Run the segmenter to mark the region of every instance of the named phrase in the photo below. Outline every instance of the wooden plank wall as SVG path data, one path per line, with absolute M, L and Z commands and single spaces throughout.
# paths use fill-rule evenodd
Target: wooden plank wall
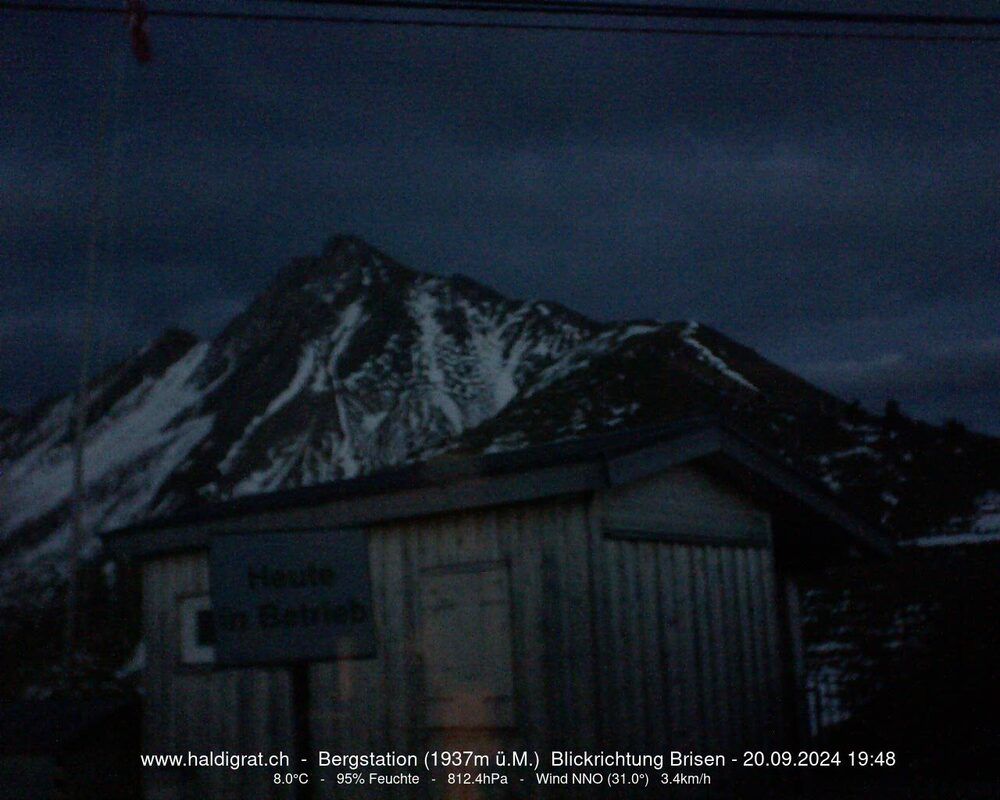
M 377 658 L 316 664 L 310 668 L 312 695 L 312 737 L 314 748 L 339 753 L 396 752 L 421 754 L 427 748 L 458 747 L 488 752 L 502 746 L 546 751 L 562 745 L 596 742 L 594 655 L 589 599 L 587 504 L 569 500 L 465 513 L 378 527 L 370 530 L 370 556 L 374 612 L 379 646 Z M 200 554 L 153 561 L 145 567 L 144 617 L 147 633 L 146 730 L 153 734 L 145 748 L 148 752 L 181 752 L 227 748 L 239 752 L 276 749 L 291 742 L 290 691 L 286 670 L 186 671 L 178 668 L 179 623 L 176 618 L 177 597 L 207 591 L 207 558 Z M 429 730 L 422 698 L 419 587 L 422 574 L 458 565 L 506 563 L 511 584 L 511 631 L 515 729 L 487 731 Z M 191 797 L 201 785 L 210 786 L 213 797 L 278 797 L 274 787 L 249 786 L 247 775 L 270 776 L 270 771 L 240 771 L 238 780 L 220 770 L 209 770 L 192 780 Z M 318 786 L 317 797 L 372 797 L 370 787 L 344 788 L 327 784 Z M 378 796 L 427 796 L 426 788 L 401 787 Z M 149 784 L 171 781 L 167 776 L 150 776 Z M 440 786 L 449 798 L 463 795 Z
M 639 484 L 595 497 L 590 515 L 594 605 L 598 635 L 600 704 L 603 711 L 602 745 L 635 752 L 691 751 L 704 754 L 741 755 L 744 750 L 784 745 L 782 654 L 772 549 L 759 543 L 768 539 L 769 516 L 726 487 L 688 469 L 678 469 Z M 663 531 L 663 541 L 617 538 L 607 530 L 625 520 L 631 529 L 641 524 L 648 532 Z M 751 534 L 746 544 L 692 543 L 702 536 L 709 542 L 713 529 L 724 533 L 723 540 L 741 531 Z M 682 797 L 727 796 L 713 773 L 713 784 L 699 789 L 683 787 Z M 728 790 L 737 792 L 735 770 Z M 752 529 L 764 525 L 764 537 Z M 702 519 L 712 519 L 711 529 L 705 527 Z M 669 540 L 676 533 L 682 544 Z
M 745 496 L 700 470 L 686 466 L 672 469 L 636 482 L 601 493 L 599 507 L 606 532 L 645 533 L 680 542 L 700 543 L 705 542 L 726 543 L 737 541 L 767 544 L 770 538 L 770 515 Z
M 550 750 L 568 731 L 593 743 L 596 733 L 592 699 L 596 689 L 588 655 L 594 653 L 589 622 L 586 540 L 586 505 L 580 502 L 562 502 L 487 510 L 380 527 L 371 531 L 372 582 L 380 648 L 375 660 L 316 665 L 313 669 L 315 696 L 333 698 L 328 708 L 315 704 L 314 738 L 332 752 L 387 751 L 422 753 L 425 749 L 458 748 L 489 752 L 502 748 Z M 429 728 L 422 696 L 422 677 L 419 588 L 420 578 L 446 567 L 506 563 L 511 584 L 511 629 L 515 727 L 511 730 L 454 730 Z M 371 791 L 359 787 L 353 794 L 328 792 L 321 797 L 371 797 Z M 444 797 L 465 797 L 464 793 L 438 785 Z M 403 790 L 395 796 L 426 796 L 426 790 Z M 491 796 L 477 786 L 476 796 Z
M 370 528 L 370 559 L 378 651 L 376 658 L 311 665 L 313 747 L 337 753 L 395 752 L 421 754 L 428 748 L 451 747 L 489 751 L 499 748 L 621 750 L 643 753 L 682 750 L 733 755 L 747 748 L 778 743 L 767 732 L 781 730 L 781 663 L 772 553 L 769 547 L 620 540 L 605 536 L 608 496 L 501 507 Z M 289 674 L 283 668 L 200 672 L 178 669 L 177 597 L 207 591 L 207 560 L 203 554 L 172 557 L 146 565 L 144 607 L 147 652 L 146 753 L 215 749 L 251 752 L 292 748 Z M 515 728 L 469 731 L 429 728 L 424 703 L 419 601 L 421 576 L 460 564 L 506 564 L 511 588 L 510 620 Z M 211 769 L 165 797 L 288 797 L 269 783 L 271 771 Z M 318 785 L 317 798 L 372 797 L 371 787 L 348 789 L 329 783 Z M 386 797 L 425 797 L 427 786 L 378 793 Z M 147 773 L 149 784 L 164 788 L 183 780 Z M 715 496 L 717 517 L 733 498 Z M 436 790 L 447 797 L 467 796 L 437 783 Z M 740 501 L 733 507 L 744 522 L 748 511 Z M 548 787 L 536 796 L 559 797 Z M 479 789 L 468 796 L 494 797 Z M 722 796 L 714 785 L 705 794 Z M 577 786 L 566 796 L 582 796 Z
M 145 643 L 143 753 L 163 754 L 230 750 L 236 753 L 292 751 L 291 702 L 290 683 L 287 669 L 258 669 L 213 671 L 209 668 L 183 666 L 180 662 L 180 621 L 178 617 L 178 598 L 208 593 L 208 566 L 205 554 L 192 554 L 146 563 L 143 578 L 143 624 Z M 232 770 L 215 767 L 200 769 L 143 769 L 144 793 L 151 800 L 185 800 L 196 798 L 292 798 L 290 789 L 274 786 L 271 770 Z

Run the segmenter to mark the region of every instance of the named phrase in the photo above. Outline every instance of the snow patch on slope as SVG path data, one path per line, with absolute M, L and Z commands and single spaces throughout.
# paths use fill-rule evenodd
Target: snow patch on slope
M 337 325 L 324 339 L 326 345 L 333 345 L 325 358 L 321 369 L 317 370 L 311 385 L 311 389 L 315 394 L 324 391 L 336 384 L 337 368 L 341 357 L 357 332 L 369 318 L 363 313 L 362 304 L 356 301 L 348 306 L 343 312 Z
M 525 392 L 524 397 L 530 397 L 571 374 L 588 368 L 594 359 L 601 356 L 628 339 L 658 330 L 659 326 L 640 324 L 633 324 L 620 328 L 612 328 L 582 342 L 541 372 L 538 378 Z
M 713 367 L 728 378 L 755 392 L 759 392 L 759 389 L 742 375 L 729 367 L 727 363 L 694 337 L 699 327 L 697 322 L 690 321 L 680 335 L 682 340 L 697 351 L 699 359 Z
M 123 524 L 148 506 L 167 478 L 210 431 L 214 419 L 209 416 L 188 416 L 204 395 L 193 379 L 209 348 L 203 342 L 193 348 L 157 379 L 147 378 L 112 407 L 106 415 L 88 429 L 85 441 L 85 480 L 88 487 L 87 520 L 91 529 Z M 67 398 L 52 409 L 48 435 L 31 453 L 11 464 L 0 480 L 0 529 L 10 531 L 47 513 L 69 500 L 72 488 L 73 461 L 71 441 L 56 445 L 52 444 L 68 430 L 73 399 Z M 49 543 L 36 549 L 36 555 L 65 546 L 66 531 L 58 531 Z
M 315 347 L 311 342 L 303 348 L 296 371 L 290 383 L 285 389 L 272 399 L 263 413 L 257 416 L 250 422 L 240 438 L 232 445 L 220 465 L 219 469 L 224 475 L 229 471 L 249 440 L 259 427 L 269 418 L 279 411 L 300 394 L 313 374 L 316 358 Z
M 460 431 L 464 428 L 462 413 L 449 391 L 447 378 L 439 359 L 439 349 L 449 344 L 439 322 L 436 317 L 437 304 L 434 297 L 426 291 L 416 293 L 410 300 L 408 306 L 419 329 L 419 344 L 415 356 L 422 364 L 429 386 L 429 401 L 445 416 L 454 433 Z

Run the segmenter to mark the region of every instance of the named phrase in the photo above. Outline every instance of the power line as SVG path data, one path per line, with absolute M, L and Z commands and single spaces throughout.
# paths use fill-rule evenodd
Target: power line
M 524 31 L 679 36 L 717 38 L 752 38 L 775 39 L 887 41 L 918 43 L 1000 43 L 1000 36 L 992 35 L 900 33 L 866 33 L 843 31 L 755 30 L 715 28 L 689 28 L 549 23 L 529 23 L 444 19 L 371 17 L 277 13 L 233 12 L 172 9 L 149 9 L 149 16 L 157 18 L 241 22 L 270 22 L 356 26 L 375 26 L 408 28 Z M 112 16 L 122 16 L 126 13 L 121 7 L 73 4 L 37 3 L 20 3 L 0 0 L 0 11 Z M 495 13 L 506 10 L 498 6 Z
M 824 23 L 907 26 L 1000 26 L 1000 16 L 901 14 L 709 7 L 656 3 L 594 2 L 590 0 L 284 0 L 269 0 L 273 2 L 322 6 L 337 6 L 394 9 L 556 15 L 588 15 L 745 22 Z

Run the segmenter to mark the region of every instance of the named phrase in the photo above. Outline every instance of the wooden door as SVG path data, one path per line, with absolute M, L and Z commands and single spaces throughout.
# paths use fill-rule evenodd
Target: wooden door
M 429 728 L 504 729 L 514 726 L 514 684 L 512 671 L 511 618 L 509 572 L 506 563 L 488 562 L 452 566 L 424 571 L 420 578 L 420 641 L 426 705 L 424 717 Z

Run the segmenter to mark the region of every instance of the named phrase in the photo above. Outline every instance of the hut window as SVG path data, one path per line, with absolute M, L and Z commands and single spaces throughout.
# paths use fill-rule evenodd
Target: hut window
M 513 688 L 510 623 L 511 607 L 507 564 L 490 563 L 462 565 L 425 571 L 420 578 L 421 650 L 425 678 L 428 726 L 438 728 L 504 728 L 513 726 Z
M 215 659 L 214 647 L 215 641 L 214 623 L 208 594 L 179 599 L 180 634 L 180 659 L 183 664 L 192 665 L 212 663 Z

